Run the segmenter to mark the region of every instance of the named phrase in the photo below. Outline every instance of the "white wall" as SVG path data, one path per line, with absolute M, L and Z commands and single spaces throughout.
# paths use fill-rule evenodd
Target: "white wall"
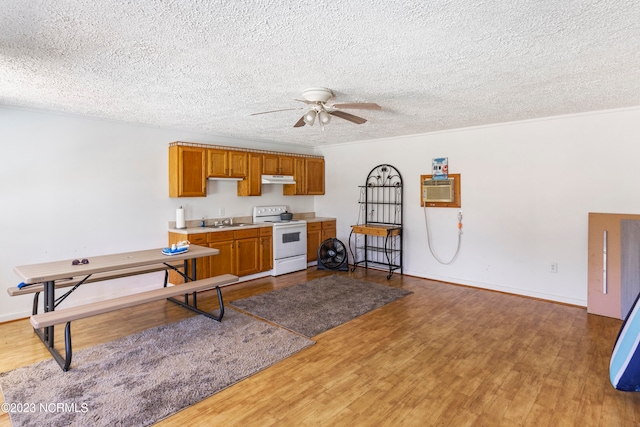
M 293 212 L 313 211 L 313 196 L 282 197 L 282 186 L 263 186 L 263 197 L 237 197 L 235 182 L 209 181 L 207 198 L 168 198 L 168 144 L 177 140 L 302 153 L 312 153 L 309 148 L 210 137 L 204 135 L 119 123 L 62 116 L 0 107 L 0 142 L 2 149 L 2 165 L 0 169 L 0 223 L 2 227 L 2 248 L 0 260 L 0 322 L 30 315 L 31 296 L 9 297 L 4 289 L 15 285 L 21 280 L 13 271 L 13 266 L 166 246 L 168 221 L 175 220 L 175 210 L 180 204 L 186 207 L 186 219 L 217 216 L 219 207 L 224 207 L 226 216 L 250 216 L 253 205 L 274 204 L 287 204 Z M 164 276 L 160 273 L 81 288 L 67 301 L 71 304 L 84 300 L 98 298 L 107 293 L 126 293 L 155 285 Z
M 356 223 L 358 212 L 358 186 L 363 184 L 370 170 L 379 164 L 388 163 L 397 168 L 404 178 L 405 257 L 404 270 L 406 274 L 515 293 L 586 306 L 587 290 L 587 236 L 589 212 L 640 213 L 640 108 L 631 108 L 426 134 L 325 147 L 317 151 L 325 157 L 327 167 L 326 196 L 316 198 L 316 211 L 319 215 L 336 216 L 338 220 L 338 238 L 347 243 L 351 224 Z M 460 173 L 464 231 L 460 253 L 456 261 L 448 266 L 438 264 L 428 250 L 423 210 L 420 206 L 419 175 L 431 173 L 431 160 L 436 157 L 448 157 L 450 173 Z M 454 253 L 457 239 L 457 209 L 433 208 L 428 210 L 436 255 L 448 261 Z M 558 273 L 550 273 L 550 262 L 558 262 Z
M 0 141 L 3 155 L 0 170 L 0 218 L 4 246 L 0 260 L 0 322 L 29 315 L 31 297 L 9 297 L 4 290 L 20 282 L 12 268 L 17 265 L 165 246 L 167 222 L 174 219 L 176 207 L 185 205 L 188 219 L 216 216 L 218 207 L 224 207 L 227 216 L 250 215 L 252 205 L 287 203 L 293 212 L 310 211 L 338 218 L 338 237 L 345 242 L 358 214 L 358 189 L 373 166 L 390 163 L 401 171 L 405 184 L 405 273 L 418 276 L 566 302 L 586 306 L 587 256 L 587 212 L 639 213 L 640 108 L 607 111 L 341 145 L 322 147 L 316 151 L 326 159 L 326 196 L 283 197 L 279 187 L 263 187 L 263 197 L 237 198 L 234 182 L 210 182 L 207 198 L 172 199 L 168 198 L 167 143 L 177 140 L 308 153 L 307 148 L 219 138 L 156 128 L 25 111 L 0 107 Z M 437 264 L 427 249 L 423 212 L 419 205 L 419 175 L 429 174 L 432 157 L 449 157 L 450 172 L 462 174 L 462 203 L 464 230 L 460 255 L 451 266 Z M 435 249 L 440 258 L 449 258 L 455 250 L 457 209 L 429 209 Z M 72 297 L 76 302 L 110 293 L 123 293 L 151 286 L 163 277 L 146 275 L 130 280 L 91 285 Z M 549 263 L 558 261 L 559 273 L 549 273 Z

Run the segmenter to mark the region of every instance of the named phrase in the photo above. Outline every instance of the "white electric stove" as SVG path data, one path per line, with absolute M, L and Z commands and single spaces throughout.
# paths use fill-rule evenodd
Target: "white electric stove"
M 272 275 L 276 276 L 306 269 L 307 267 L 307 225 L 305 220 L 281 220 L 280 213 L 287 213 L 287 207 L 283 205 L 265 206 L 254 207 L 253 212 L 253 223 L 271 223 L 273 226 L 273 254 L 274 258 Z

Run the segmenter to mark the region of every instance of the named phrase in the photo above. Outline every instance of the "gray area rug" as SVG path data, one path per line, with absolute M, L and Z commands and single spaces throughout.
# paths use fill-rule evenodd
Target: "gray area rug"
M 75 352 L 70 372 L 63 372 L 52 359 L 0 374 L 0 386 L 9 409 L 12 426 L 148 426 L 179 411 L 313 344 L 311 340 L 232 310 L 227 310 L 221 323 L 199 316 L 151 329 L 107 343 Z
M 401 289 L 354 279 L 348 276 L 337 274 L 316 279 L 305 283 L 230 302 L 230 305 L 308 337 L 312 337 L 407 295 L 412 293 Z

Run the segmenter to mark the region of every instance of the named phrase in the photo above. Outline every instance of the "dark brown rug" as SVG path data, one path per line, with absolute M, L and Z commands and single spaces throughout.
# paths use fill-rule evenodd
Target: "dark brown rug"
M 44 426 L 149 426 L 313 344 L 309 339 L 229 309 L 220 324 L 202 315 L 151 329 L 107 343 L 79 351 L 74 354 L 71 370 L 64 373 L 52 359 L 0 374 L 0 384 L 5 402 L 2 409 L 9 413 L 13 427 Z
M 334 274 L 304 283 L 230 302 L 230 305 L 271 322 L 308 337 L 312 337 L 407 295 L 412 293 L 401 289 L 359 280 L 340 274 Z

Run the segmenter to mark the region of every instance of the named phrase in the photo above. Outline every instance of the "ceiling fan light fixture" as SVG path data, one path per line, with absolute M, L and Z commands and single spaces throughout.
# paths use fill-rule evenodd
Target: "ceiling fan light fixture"
M 320 127 L 324 130 L 324 126 L 328 124 L 332 121 L 332 116 L 336 116 L 343 120 L 359 125 L 367 122 L 367 120 L 342 110 L 347 109 L 379 110 L 383 109 L 378 104 L 369 102 L 358 102 L 342 103 L 327 105 L 327 101 L 335 96 L 331 89 L 320 87 L 306 89 L 302 95 L 302 99 L 293 99 L 307 104 L 307 107 L 295 108 L 288 108 L 254 113 L 251 115 L 256 115 L 283 111 L 309 109 L 296 122 L 293 127 L 298 128 L 307 125 L 312 126 L 317 119 Z
M 312 126 L 315 121 L 315 120 L 317 113 L 315 110 L 311 110 L 305 114 L 304 118 L 304 122 L 309 125 Z
M 322 125 L 324 125 L 328 124 L 331 120 L 331 116 L 327 111 L 323 109 L 318 113 L 318 117 L 319 121 Z

